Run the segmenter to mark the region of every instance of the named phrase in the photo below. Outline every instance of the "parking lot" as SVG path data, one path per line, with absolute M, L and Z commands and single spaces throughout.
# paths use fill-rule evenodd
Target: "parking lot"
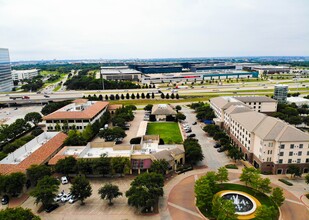
M 25 106 L 19 107 L 21 106 L 15 107 L 11 107 L 1 108 L 0 111 L 0 124 L 9 124 L 13 123 L 16 119 L 20 118 L 24 118 L 24 117 L 27 113 L 34 112 L 39 112 L 42 110 L 43 106 L 41 105 L 34 105 L 32 106 Z
M 137 110 L 133 112 L 135 117 L 133 121 L 129 122 L 131 126 L 130 126 L 129 130 L 126 130 L 126 132 L 127 136 L 123 139 L 123 144 L 129 144 L 130 140 L 135 137 L 136 137 L 141 121 L 143 121 L 145 113 L 145 111 L 143 110 Z
M 44 220 L 49 220 L 70 219 L 79 220 L 91 218 L 91 220 L 103 219 L 133 219 L 131 220 L 140 219 L 159 219 L 159 215 L 151 216 L 142 216 L 135 212 L 135 208 L 128 205 L 127 203 L 127 199 L 125 196 L 125 192 L 129 189 L 131 181 L 135 178 L 133 176 L 123 178 L 103 179 L 104 178 L 96 179 L 90 179 L 91 184 L 92 188 L 92 196 L 85 200 L 85 205 L 81 206 L 79 201 L 74 202 L 76 203 L 71 204 L 67 202 L 65 203 L 59 202 L 60 207 L 56 209 L 50 213 L 43 212 L 37 213 L 39 206 L 34 204 L 34 198 L 30 197 L 25 203 L 21 206 L 25 208 L 30 208 Z M 117 185 L 119 189 L 124 195 L 113 200 L 114 206 L 108 206 L 108 201 L 101 199 L 98 193 L 98 189 L 106 183 L 111 183 Z M 71 184 L 66 184 L 64 185 L 60 185 L 59 193 L 63 190 L 68 194 Z

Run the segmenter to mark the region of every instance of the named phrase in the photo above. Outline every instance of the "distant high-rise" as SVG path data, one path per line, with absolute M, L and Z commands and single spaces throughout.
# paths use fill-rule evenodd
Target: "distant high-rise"
M 12 91 L 13 86 L 13 82 L 12 78 L 10 61 L 8 49 L 0 48 L 0 92 L 5 92 Z
M 277 103 L 286 103 L 287 99 L 288 90 L 288 86 L 286 85 L 275 85 L 274 90 L 274 96 L 273 98 L 279 102 Z

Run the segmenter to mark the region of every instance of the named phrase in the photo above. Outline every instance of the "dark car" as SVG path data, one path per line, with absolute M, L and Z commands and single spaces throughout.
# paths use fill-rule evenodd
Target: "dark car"
M 59 204 L 52 204 L 46 208 L 45 210 L 48 214 L 49 213 L 58 208 L 59 206 Z
M 214 145 L 214 148 L 220 148 L 221 146 L 222 145 L 218 143 Z
M 191 137 L 196 137 L 196 134 L 192 133 L 193 134 L 188 135 L 188 137 L 193 138 Z
M 187 133 L 193 132 L 192 131 L 190 128 L 189 130 L 185 130 L 186 134 Z
M 225 149 L 224 147 L 221 147 L 217 149 L 218 152 L 222 152 L 226 150 Z
M 5 205 L 9 203 L 9 199 L 8 195 L 4 195 L 1 200 L 2 205 Z
M 196 121 L 192 123 L 192 125 L 196 125 L 198 123 Z

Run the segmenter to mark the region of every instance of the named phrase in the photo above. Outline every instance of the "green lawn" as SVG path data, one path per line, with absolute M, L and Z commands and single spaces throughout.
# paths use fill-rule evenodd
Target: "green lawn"
M 146 134 L 147 133 L 149 135 L 155 135 L 153 134 L 159 135 L 163 139 L 165 144 L 179 144 L 183 142 L 182 137 L 179 128 L 178 123 L 174 122 L 155 122 L 153 123 L 148 123 L 147 130 Z

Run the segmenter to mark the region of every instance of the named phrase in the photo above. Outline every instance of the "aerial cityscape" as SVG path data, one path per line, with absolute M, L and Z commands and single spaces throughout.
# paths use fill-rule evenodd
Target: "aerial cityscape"
M 201 219 L 234 220 L 309 220 L 309 43 L 309 2 L 305 0 L 258 0 L 146 1 L 138 0 L 42 1 L 0 0 L 0 220 L 80 220 L 84 219 L 133 220 L 196 220 Z

